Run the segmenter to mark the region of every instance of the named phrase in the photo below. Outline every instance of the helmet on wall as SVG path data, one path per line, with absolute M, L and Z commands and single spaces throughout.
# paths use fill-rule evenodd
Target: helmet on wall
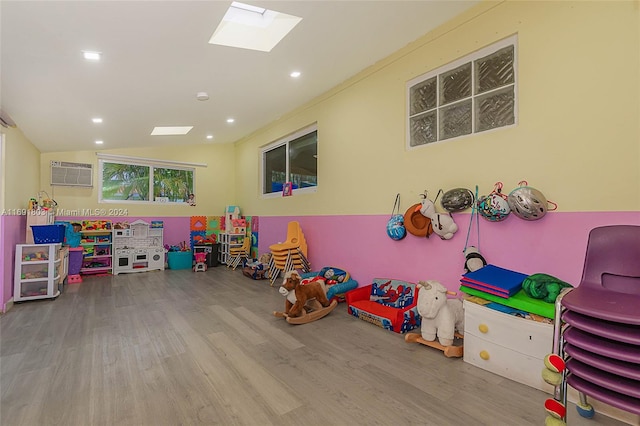
M 512 191 L 508 196 L 507 201 L 512 212 L 517 216 L 522 219 L 531 221 L 540 219 L 548 212 L 548 202 L 545 196 L 538 190 L 528 186 L 526 180 L 519 183 L 520 186 Z
M 459 212 L 464 210 L 472 206 L 474 202 L 474 196 L 470 189 L 462 188 L 455 188 L 444 193 L 441 202 L 443 208 L 450 212 Z
M 492 222 L 496 222 L 501 221 L 507 218 L 511 211 L 507 200 L 507 196 L 501 192 L 503 186 L 502 182 L 497 182 L 494 187 L 494 190 L 486 196 L 480 197 L 477 205 L 479 214 L 484 218 Z

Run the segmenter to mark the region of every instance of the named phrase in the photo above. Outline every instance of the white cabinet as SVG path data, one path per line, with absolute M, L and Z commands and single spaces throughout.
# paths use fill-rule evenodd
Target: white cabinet
M 242 247 L 245 236 L 245 234 L 231 234 L 221 233 L 219 236 L 219 241 L 220 245 L 219 252 L 219 260 L 221 264 L 229 265 L 231 248 Z
M 23 301 L 47 298 L 55 298 L 60 294 L 58 285 L 61 280 L 60 270 L 62 259 L 60 255 L 61 244 L 18 244 L 16 248 L 14 284 L 14 301 L 18 302 Z
M 518 317 L 491 309 L 475 303 L 465 300 L 464 361 L 481 368 L 515 381 L 549 393 L 553 393 L 553 387 L 542 380 L 541 372 L 544 367 L 544 357 L 552 351 L 553 325 Z

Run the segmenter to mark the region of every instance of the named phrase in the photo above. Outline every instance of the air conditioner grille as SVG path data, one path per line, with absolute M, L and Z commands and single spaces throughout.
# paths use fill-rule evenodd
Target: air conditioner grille
M 55 161 L 51 161 L 51 185 L 70 186 L 77 186 L 92 187 L 93 173 L 93 167 L 91 164 L 81 163 L 76 163 Z

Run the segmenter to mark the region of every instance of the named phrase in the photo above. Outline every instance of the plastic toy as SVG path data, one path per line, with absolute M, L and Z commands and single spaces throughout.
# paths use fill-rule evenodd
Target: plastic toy
M 274 316 L 284 318 L 291 324 L 305 324 L 319 319 L 329 314 L 337 305 L 337 300 L 329 301 L 326 296 L 325 290 L 321 282 L 313 281 L 302 285 L 300 275 L 296 270 L 286 272 L 283 284 L 278 291 L 286 298 L 284 312 L 274 311 Z
M 195 260 L 195 264 L 193 268 L 194 273 L 195 272 L 200 272 L 198 271 L 206 272 L 207 270 L 206 257 L 206 252 L 198 252 L 194 254 Z

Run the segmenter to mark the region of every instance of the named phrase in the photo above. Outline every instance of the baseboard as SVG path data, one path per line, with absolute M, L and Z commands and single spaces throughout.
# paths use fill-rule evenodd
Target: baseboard
M 13 307 L 14 303 L 13 298 L 10 298 L 5 304 L 2 311 L 0 311 L 0 314 L 3 314 L 10 310 Z

